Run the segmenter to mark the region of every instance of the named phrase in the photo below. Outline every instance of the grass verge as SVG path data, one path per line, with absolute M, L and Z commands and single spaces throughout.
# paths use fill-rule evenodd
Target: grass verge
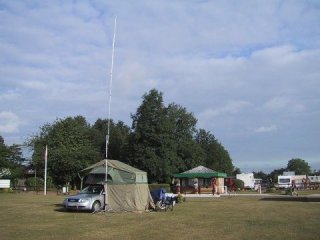
M 317 239 L 320 234 L 319 224 L 320 220 L 320 202 L 279 201 L 264 201 L 260 198 L 248 197 L 236 197 L 189 199 L 181 204 L 177 204 L 172 212 L 128 213 L 102 213 L 98 214 L 69 212 L 64 212 L 61 207 L 64 196 L 49 195 L 45 196 L 25 193 L 16 194 L 2 193 L 0 197 L 0 211 L 1 215 L 0 230 L 2 240 L 11 239 L 121 239 L 241 239 Z

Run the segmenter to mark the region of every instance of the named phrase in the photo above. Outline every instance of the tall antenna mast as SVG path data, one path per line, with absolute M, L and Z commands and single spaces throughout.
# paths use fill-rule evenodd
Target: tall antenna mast
M 111 67 L 110 76 L 109 87 L 109 91 L 108 108 L 108 123 L 107 127 L 106 144 L 106 153 L 105 158 L 108 159 L 108 150 L 110 131 L 110 124 L 111 106 L 112 88 L 113 73 L 114 57 L 115 38 L 116 36 L 116 18 L 115 16 L 114 26 L 114 30 L 112 48 L 112 52 Z
M 108 147 L 109 143 L 110 127 L 110 117 L 112 89 L 113 70 L 114 60 L 114 48 L 115 44 L 116 28 L 116 18 L 115 16 L 114 27 L 113 42 L 112 46 L 112 50 L 111 69 L 110 73 L 109 90 L 108 110 L 108 122 L 106 138 L 106 146 L 105 165 L 105 182 L 104 186 L 105 196 L 105 204 L 104 208 L 106 212 L 107 211 L 108 199 L 108 186 L 107 182 L 108 164 Z

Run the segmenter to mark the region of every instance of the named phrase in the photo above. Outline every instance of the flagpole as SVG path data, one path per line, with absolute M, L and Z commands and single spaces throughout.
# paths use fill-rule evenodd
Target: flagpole
M 108 109 L 108 123 L 107 127 L 106 144 L 106 160 L 108 157 L 108 147 L 109 143 L 110 127 L 111 108 L 112 88 L 113 73 L 114 57 L 115 38 L 116 36 L 116 19 L 115 17 L 114 26 L 114 30 L 112 47 L 112 51 L 111 66 L 110 74 L 109 89 Z
M 115 16 L 114 25 L 114 30 L 112 46 L 111 68 L 110 73 L 109 90 L 108 109 L 108 123 L 107 130 L 106 141 L 105 168 L 105 183 L 104 187 L 105 191 L 105 211 L 107 210 L 108 200 L 108 187 L 107 182 L 108 162 L 108 147 L 109 143 L 110 127 L 111 107 L 112 87 L 113 74 L 114 56 L 115 41 L 116 33 L 116 20 L 117 18 Z
M 45 165 L 44 180 L 44 195 L 48 194 L 47 193 L 47 165 L 48 149 L 46 144 L 45 155 Z

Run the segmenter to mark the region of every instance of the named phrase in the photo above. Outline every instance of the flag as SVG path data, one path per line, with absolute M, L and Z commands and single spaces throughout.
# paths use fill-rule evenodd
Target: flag
M 47 183 L 47 162 L 48 152 L 48 148 L 46 144 L 45 155 L 45 165 L 44 180 L 44 195 L 46 195 L 47 191 L 47 185 L 46 187 Z

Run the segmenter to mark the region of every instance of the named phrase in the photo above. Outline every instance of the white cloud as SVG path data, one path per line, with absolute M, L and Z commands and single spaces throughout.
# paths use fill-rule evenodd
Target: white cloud
M 265 109 L 266 109 L 269 111 L 275 111 L 273 112 L 284 111 L 289 112 L 298 113 L 302 112 L 305 108 L 305 107 L 302 103 L 296 102 L 298 101 L 294 99 L 289 96 L 277 96 L 268 101 L 264 104 Z
M 19 136 L 25 136 L 36 131 L 41 124 L 53 121 L 58 117 L 81 114 L 93 121 L 99 117 L 105 117 L 110 74 L 111 50 L 114 18 L 117 14 L 117 30 L 113 88 L 112 117 L 122 120 L 129 119 L 130 113 L 134 112 L 140 103 L 142 95 L 154 87 L 163 92 L 165 101 L 180 104 L 195 114 L 200 126 L 212 132 L 225 144 L 232 147 L 230 151 L 237 162 L 249 160 L 249 156 L 237 151 L 239 146 L 255 144 L 258 138 L 268 137 L 268 134 L 253 134 L 271 131 L 275 134 L 279 133 L 277 125 L 282 129 L 290 129 L 287 134 L 276 137 L 283 143 L 282 149 L 288 149 L 294 138 L 303 146 L 307 142 L 315 142 L 319 131 L 320 88 L 319 81 L 320 44 L 318 23 L 320 19 L 319 4 L 314 2 L 298 1 L 291 3 L 273 1 L 268 3 L 223 1 L 169 1 L 162 1 L 108 1 L 92 1 L 88 2 L 64 1 L 58 3 L 39 1 L 28 2 L 2 1 L 0 15 L 1 20 L 0 59 L 0 113 L 9 111 L 20 117 L 5 129 L 20 130 Z M 6 134 L 5 138 L 18 139 L 17 135 Z M 312 148 L 311 156 L 320 154 L 316 148 Z M 257 154 L 263 148 L 263 144 L 255 147 Z M 22 129 L 19 119 L 26 121 Z M 1 126 L 10 124 L 1 120 Z
M 269 126 L 262 126 L 256 129 L 255 130 L 256 133 L 263 133 L 276 131 L 278 129 L 276 125 L 271 125 Z
M 242 101 L 241 100 L 237 101 L 231 101 L 227 102 L 225 106 L 218 108 L 214 108 L 214 106 L 213 106 L 209 109 L 205 110 L 202 114 L 205 116 L 212 118 L 216 117 L 221 115 L 234 114 L 238 113 L 245 108 L 251 106 L 251 103 L 246 101 Z
M 0 92 L 0 103 L 9 102 L 11 102 L 17 99 L 18 97 L 19 99 L 20 94 L 13 90 L 9 90 L 3 93 Z
M 19 130 L 20 120 L 18 116 L 12 112 L 7 111 L 4 111 L 0 112 L 0 133 L 11 133 L 18 132 Z
M 236 126 L 246 126 L 238 120 L 246 113 L 250 112 L 250 107 L 252 107 L 252 103 L 242 100 L 236 101 L 228 101 L 224 106 L 220 107 L 215 107 L 214 105 L 208 106 L 203 111 L 199 111 L 196 115 L 198 122 L 199 127 L 210 130 L 215 129 L 220 132 L 221 131 L 225 131 L 225 133 L 231 130 L 236 128 Z
M 38 81 L 34 81 L 30 80 L 32 81 L 26 81 L 22 83 L 22 87 L 23 86 L 26 88 L 31 88 L 29 89 L 37 90 L 41 91 L 46 89 L 47 87 L 47 85 L 43 82 Z

